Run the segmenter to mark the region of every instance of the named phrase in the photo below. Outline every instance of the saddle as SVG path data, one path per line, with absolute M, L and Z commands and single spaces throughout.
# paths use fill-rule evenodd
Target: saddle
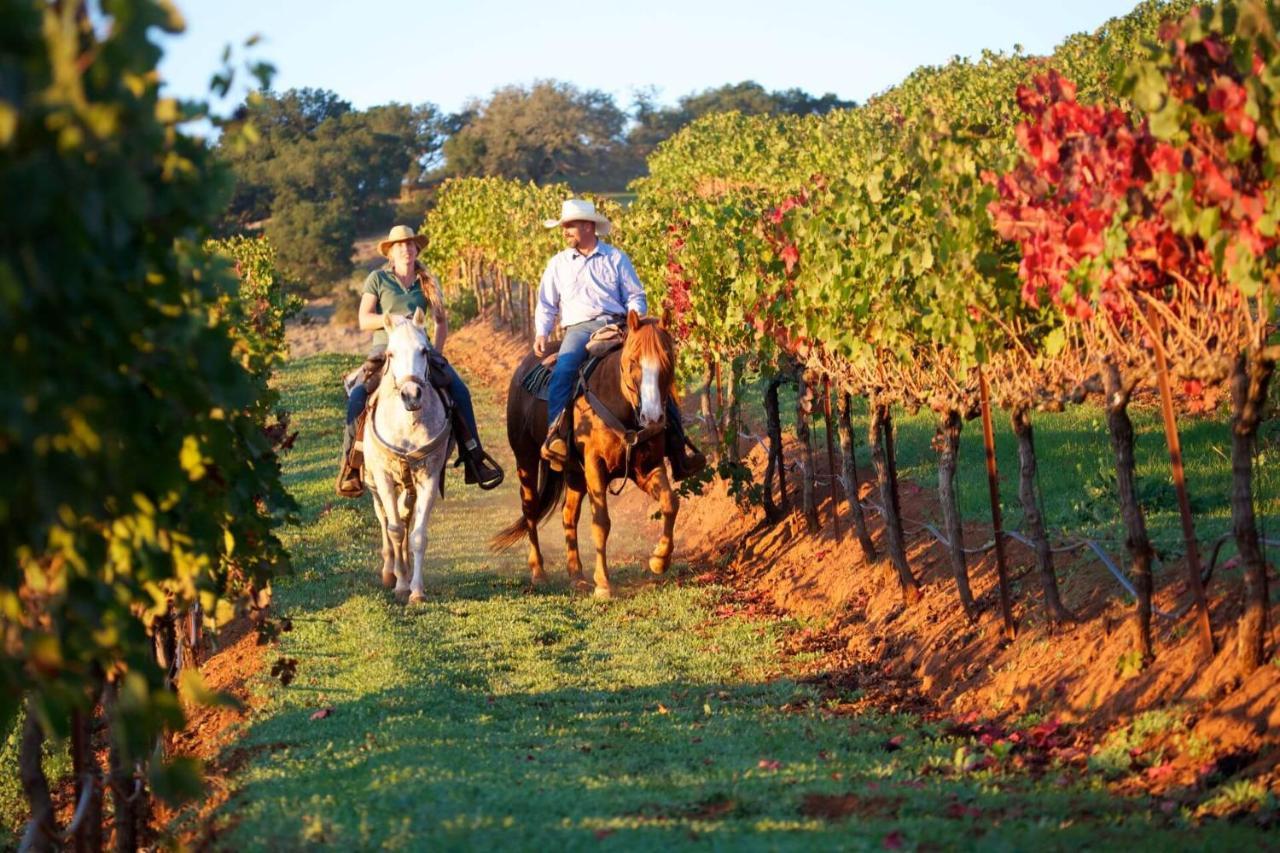
M 602 327 L 593 333 L 586 346 L 589 356 L 580 369 L 573 399 L 580 395 L 580 389 L 585 387 L 586 382 L 604 357 L 622 347 L 626 340 L 627 328 L 626 323 L 613 323 Z M 545 357 L 526 374 L 521 383 L 524 389 L 534 397 L 545 402 L 549 400 L 549 383 L 559 352 L 554 352 Z

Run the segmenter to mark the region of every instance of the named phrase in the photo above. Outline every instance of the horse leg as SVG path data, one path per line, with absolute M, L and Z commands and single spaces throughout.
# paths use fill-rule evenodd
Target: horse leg
M 418 484 L 418 499 L 415 505 L 408 543 L 413 567 L 410 587 L 409 604 L 425 601 L 423 574 L 423 564 L 427 541 L 427 524 L 438 493 L 438 484 L 442 471 L 438 475 L 426 477 L 423 484 Z
M 376 493 L 381 503 L 382 512 L 385 517 L 385 532 L 391 547 L 391 568 L 395 581 L 394 590 L 396 595 L 402 598 L 408 595 L 409 591 L 405 557 L 406 543 L 406 531 L 405 520 L 401 517 L 399 489 L 392 475 L 383 471 L 380 476 Z M 384 565 L 384 583 L 387 579 L 385 563 Z
M 673 551 L 673 535 L 676 516 L 679 508 L 679 499 L 670 484 L 665 465 L 659 465 L 648 477 L 644 485 L 644 490 L 659 503 L 663 520 L 662 534 L 649 560 L 649 570 L 655 574 L 662 574 L 669 568 Z
M 522 510 L 529 544 L 527 560 L 531 575 L 531 584 L 538 585 L 545 583 L 546 578 L 538 535 L 537 483 L 538 465 L 534 464 L 530 467 L 522 465 L 518 466 Z
M 607 493 L 608 481 L 603 462 L 597 457 L 587 459 L 584 464 L 587 489 L 591 502 L 592 512 L 592 531 L 596 552 L 596 563 L 594 577 L 594 596 L 601 598 L 612 598 L 612 591 L 608 575 L 606 552 L 607 540 L 611 526 L 607 503 Z
M 388 518 L 376 488 L 370 490 L 374 509 L 380 528 L 382 541 L 381 554 L 383 561 L 381 572 L 381 582 L 385 588 L 391 588 L 395 585 L 394 562 L 394 551 L 391 537 L 388 528 Z
M 583 573 L 578 544 L 578 525 L 580 517 L 584 492 L 580 489 L 568 487 L 566 491 L 562 517 L 566 544 L 566 554 L 568 578 L 574 587 L 586 587 L 586 582 Z

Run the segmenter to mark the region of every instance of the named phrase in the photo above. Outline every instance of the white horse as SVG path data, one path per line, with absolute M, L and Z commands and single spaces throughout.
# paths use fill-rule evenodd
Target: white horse
M 411 320 L 388 315 L 384 323 L 389 336 L 384 373 L 373 400 L 365 434 L 363 480 L 372 495 L 374 508 L 382 530 L 382 583 L 389 588 L 394 583 L 396 595 L 413 603 L 424 600 L 422 563 L 427 543 L 427 522 L 439 492 L 450 443 L 449 418 L 439 395 L 428 383 L 428 346 L 424 312 L 419 308 Z M 411 554 L 412 574 L 408 571 Z

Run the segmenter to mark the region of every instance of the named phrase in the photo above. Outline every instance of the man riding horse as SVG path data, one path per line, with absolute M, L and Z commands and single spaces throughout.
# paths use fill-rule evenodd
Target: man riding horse
M 623 251 L 598 239 L 609 235 L 611 224 L 588 200 L 572 199 L 564 201 L 559 219 L 544 221 L 546 228 L 561 227 L 568 247 L 551 258 L 541 279 L 536 307 L 534 353 L 541 358 L 552 351 L 548 340 L 558 317 L 564 332 L 550 381 L 547 415 L 548 432 L 541 456 L 558 472 L 567 462 L 569 451 L 565 427 L 565 414 L 577 383 L 579 371 L 587 357 L 587 344 L 592 334 L 605 325 L 624 321 L 630 309 L 642 316 L 647 312 L 647 298 L 630 259 Z M 666 401 L 665 453 L 671 461 L 673 478 L 678 481 L 705 468 L 705 457 L 697 451 L 689 452 L 678 407 L 670 397 Z

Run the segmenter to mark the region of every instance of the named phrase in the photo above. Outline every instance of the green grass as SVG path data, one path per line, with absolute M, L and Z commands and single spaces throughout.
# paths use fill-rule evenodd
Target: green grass
M 1214 849 L 1258 844 L 1264 837 L 1243 824 L 1189 825 L 1186 811 L 1167 814 L 1149 799 L 1118 797 L 1106 791 L 1100 774 L 1077 775 L 1054 769 L 1039 779 L 1014 769 L 968 769 L 980 747 L 906 715 L 833 716 L 812 689 L 782 677 L 777 640 L 796 623 L 716 616 L 725 589 L 689 583 L 690 569 L 678 563 L 664 582 L 652 583 L 637 561 L 650 534 L 618 531 L 614 567 L 620 598 L 604 603 L 569 592 L 555 551 L 549 562 L 555 582 L 545 592 L 528 590 L 522 550 L 493 558 L 485 549 L 486 538 L 516 511 L 513 483 L 491 494 L 465 488 L 451 473 L 448 497 L 433 515 L 428 550 L 428 602 L 408 609 L 378 586 L 374 520 L 368 502 L 341 502 L 330 495 L 341 422 L 336 377 L 351 361 L 323 355 L 286 366 L 280 382 L 302 437 L 285 461 L 287 483 L 302 504 L 302 524 L 287 533 L 296 573 L 276 587 L 276 606 L 294 622 L 277 653 L 298 659 L 297 679 L 287 687 L 264 677 L 255 686 L 263 698 L 235 748 L 248 759 L 233 781 L 237 791 L 216 816 L 225 850 L 276 850 L 308 847 L 442 849 L 879 849 L 887 841 L 915 847 Z M 803 804 L 813 795 L 857 797 L 856 812 L 843 821 L 808 816 Z M 487 444 L 502 447 L 499 400 L 477 387 L 476 396 Z M 544 539 L 560 539 L 553 522 Z

